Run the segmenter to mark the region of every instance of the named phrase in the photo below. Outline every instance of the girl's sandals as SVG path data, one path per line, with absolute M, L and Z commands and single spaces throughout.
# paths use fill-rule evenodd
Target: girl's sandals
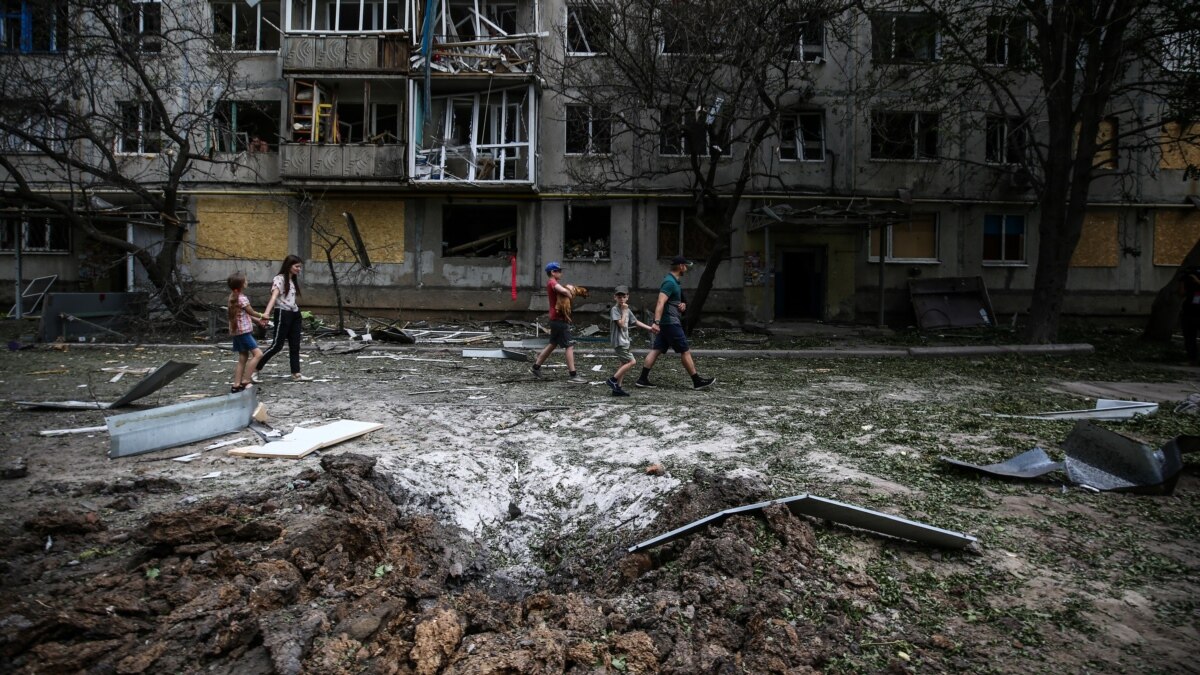
M 230 391 L 232 393 L 238 393 L 252 387 L 254 382 L 244 382 L 238 385 L 231 386 Z

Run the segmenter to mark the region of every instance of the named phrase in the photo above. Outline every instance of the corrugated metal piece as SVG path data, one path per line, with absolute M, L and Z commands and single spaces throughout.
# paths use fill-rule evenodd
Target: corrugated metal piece
M 218 436 L 245 428 L 249 423 L 256 404 L 255 390 L 251 388 L 238 393 L 192 401 L 105 418 L 111 442 L 108 457 L 114 458 L 161 450 Z
M 463 357 L 483 358 L 499 358 L 517 361 L 528 361 L 529 357 L 525 353 L 512 351 L 503 349 L 463 349 L 462 354 Z
M 1066 459 L 1065 465 L 1069 479 L 1073 482 L 1100 490 L 1118 490 L 1171 494 L 1182 465 L 1180 437 L 1157 449 L 1116 432 L 1101 428 L 1087 421 L 1079 421 L 1063 443 Z
M 959 549 L 968 547 L 976 542 L 976 538 L 965 534 L 942 529 L 899 517 L 812 495 L 804 494 L 795 496 L 728 509 L 693 522 L 664 534 L 629 547 L 628 552 L 632 553 L 645 550 L 691 534 L 710 525 L 718 523 L 733 515 L 758 512 L 767 507 L 776 504 L 785 505 L 794 515 L 804 515 L 828 520 L 841 524 L 889 536 L 942 547 Z

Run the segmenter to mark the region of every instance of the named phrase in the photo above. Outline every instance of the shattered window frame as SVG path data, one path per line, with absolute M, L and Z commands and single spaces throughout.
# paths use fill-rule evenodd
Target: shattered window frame
M 61 54 L 69 50 L 70 3 L 50 0 L 10 0 L 4 4 L 5 10 L 0 10 L 0 53 L 45 54 Z
M 146 53 L 157 53 L 162 51 L 162 0 L 122 0 L 118 6 L 119 22 L 126 40 L 135 46 L 138 51 Z
M 808 63 L 824 63 L 826 59 L 825 50 L 826 36 L 825 21 L 818 16 L 803 16 L 791 23 L 787 30 L 793 32 L 797 35 L 797 39 L 790 55 L 790 60 Z
M 119 112 L 118 121 L 118 130 L 115 153 L 122 155 L 154 155 L 162 152 L 163 142 L 159 117 L 154 112 L 150 102 L 122 101 L 117 103 Z
M 692 147 L 685 118 L 689 113 L 676 106 L 664 106 L 657 109 L 659 117 L 659 133 L 658 156 L 663 157 L 691 157 Z M 725 137 L 714 139 L 709 129 L 710 125 L 705 125 L 704 138 L 704 152 L 697 151 L 697 156 L 703 158 L 710 157 L 709 149 L 717 147 L 719 158 L 729 158 L 731 151 L 727 127 Z
M 987 115 L 985 121 L 985 150 L 984 155 L 985 163 L 996 165 L 1018 165 L 1023 162 L 1028 140 L 1027 135 L 1027 128 L 1020 117 L 1000 115 Z
M 303 2 L 296 0 L 284 0 L 287 4 L 287 32 L 303 33 L 340 34 L 350 34 L 368 31 L 400 31 L 404 29 L 410 5 L 402 0 L 331 0 Z M 352 27 L 341 27 L 343 12 L 351 12 L 347 16 L 357 16 L 358 24 Z
M 281 0 L 264 0 L 252 7 L 248 5 L 242 0 L 213 0 L 210 4 L 213 22 L 213 42 L 215 51 L 234 52 L 271 53 L 280 51 L 281 33 L 274 27 L 282 24 Z M 250 20 L 254 25 L 250 29 L 241 24 Z
M 608 111 L 587 104 L 567 104 L 565 112 L 565 156 L 594 156 L 611 154 L 612 126 L 612 116 Z
M 1021 214 L 999 213 L 984 214 L 982 238 L 982 263 L 987 266 L 1026 266 L 1026 217 Z
M 939 57 L 940 35 L 937 29 L 937 19 L 933 14 L 923 13 L 902 13 L 891 12 L 870 15 L 872 42 L 872 60 L 877 63 L 886 64 L 919 64 L 936 62 Z
M 478 204 L 444 203 L 442 207 L 441 237 L 442 241 L 441 254 L 443 258 L 464 258 L 505 259 L 519 254 L 519 238 L 521 215 L 518 205 L 511 203 Z M 476 244 L 476 249 L 464 248 Z
M 1027 19 L 997 15 L 987 16 L 986 27 L 984 63 L 1000 67 L 1020 67 L 1025 65 L 1030 57 L 1031 25 Z
M 805 111 L 781 115 L 779 156 L 781 161 L 792 162 L 825 162 L 825 132 L 826 128 L 824 110 L 819 111 Z
M 67 119 L 51 116 L 42 111 L 34 112 L 35 108 L 31 102 L 16 101 L 3 105 L 0 109 L 0 115 L 6 118 L 9 124 L 22 130 L 30 136 L 41 139 L 48 145 L 51 152 L 65 152 L 69 145 Z M 0 152 L 17 155 L 26 154 L 40 154 L 44 151 L 26 139 L 17 135 L 0 131 Z
M 54 215 L 0 216 L 0 254 L 15 254 L 17 232 L 21 237 L 21 253 L 56 254 L 70 254 L 72 250 L 71 224 L 64 218 Z
M 211 152 L 228 153 L 273 151 L 277 151 L 280 141 L 279 129 L 282 123 L 279 100 L 263 99 L 259 100 L 224 100 L 210 105 L 212 112 L 209 143 Z
M 576 205 L 569 202 L 564 206 L 563 219 L 563 246 L 562 259 L 568 261 L 589 261 L 594 262 L 611 261 L 611 232 L 612 208 L 608 205 Z
M 940 116 L 936 113 L 927 112 L 878 110 L 871 114 L 871 136 L 870 161 L 901 161 L 934 162 L 940 160 Z
M 674 205 L 659 205 L 657 209 L 656 256 L 659 261 L 668 260 L 676 256 L 683 255 L 692 260 L 706 260 L 717 245 L 717 239 L 695 223 L 698 213 L 694 206 Z
M 577 2 L 568 2 L 565 8 L 566 18 L 564 34 L 566 53 L 570 56 L 582 57 L 607 55 L 608 51 L 604 48 L 602 35 L 594 33 L 593 29 L 598 25 L 603 26 L 606 21 L 605 10 L 611 15 L 611 8 L 604 2 Z

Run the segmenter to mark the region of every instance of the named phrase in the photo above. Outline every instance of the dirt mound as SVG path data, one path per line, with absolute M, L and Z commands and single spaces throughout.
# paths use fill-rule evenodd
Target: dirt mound
M 641 555 L 627 556 L 620 550 L 596 552 L 594 559 L 561 560 L 544 589 L 514 601 L 495 591 L 475 542 L 427 517 L 400 513 L 394 485 L 373 470 L 374 459 L 347 454 L 322 458 L 323 472 L 308 471 L 288 482 L 291 489 L 210 500 L 146 519 L 135 531 L 113 531 L 93 516 L 50 514 L 29 524 L 24 543 L 5 553 L 0 601 L 0 670 L 7 672 L 98 672 L 545 673 L 609 668 L 627 672 L 802 672 L 823 667 L 857 643 L 864 629 L 885 640 L 887 628 L 862 617 L 877 592 L 869 578 L 828 569 L 816 551 L 812 527 L 781 508 L 767 509 L 762 518 L 739 517 Z M 702 474 L 676 493 L 649 535 L 728 506 L 765 496 L 761 482 Z M 48 552 L 37 545 L 45 532 L 55 532 L 59 542 Z M 571 575 L 571 570 L 598 567 L 601 573 Z

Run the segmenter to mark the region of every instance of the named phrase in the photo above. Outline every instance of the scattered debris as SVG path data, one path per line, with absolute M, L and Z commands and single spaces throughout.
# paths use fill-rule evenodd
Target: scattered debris
M 57 275 L 33 278 L 21 293 L 21 313 L 25 316 L 34 315 L 45 294 L 57 279 Z M 17 307 L 15 303 L 7 312 L 7 317 L 12 318 L 17 316 Z
M 466 392 L 481 391 L 489 391 L 495 389 L 495 387 L 469 387 L 467 388 L 453 389 L 431 390 L 408 392 L 408 395 L 420 395 L 444 393 Z
M 232 439 L 212 443 L 201 449 L 206 451 L 223 447 L 237 443 L 245 442 L 247 440 L 244 436 Z
M 251 416 L 253 420 L 257 421 L 261 423 L 266 423 L 268 418 L 265 404 L 260 402 L 255 408 Z
M 171 360 L 167 362 L 142 379 L 127 393 L 115 401 L 108 403 L 92 401 L 34 402 L 18 401 L 17 404 L 32 409 L 43 408 L 72 410 L 73 409 L 112 409 L 126 406 L 159 390 L 197 365 L 193 363 L 182 363 Z
M 658 463 L 653 463 L 646 468 L 645 472 L 647 475 L 660 476 L 665 475 L 666 471 L 662 464 Z
M 0 479 L 14 479 L 24 477 L 28 475 L 28 469 L 26 460 L 22 457 L 17 457 L 6 465 L 0 468 Z
M 517 361 L 529 361 L 528 354 L 502 349 L 463 349 L 462 356 L 468 358 L 495 358 L 512 360 Z
M 929 279 L 909 279 L 910 296 L 919 328 L 923 330 L 936 330 L 950 328 L 991 327 L 995 325 L 994 314 L 988 293 L 982 277 L 945 277 Z
M 62 374 L 66 374 L 70 371 L 65 368 L 60 368 L 56 369 L 48 369 L 28 372 L 27 375 L 35 376 L 39 375 Z
M 57 339 L 68 340 L 81 339 L 99 334 L 114 334 L 124 337 L 118 330 L 135 317 L 145 316 L 150 294 L 142 292 L 102 293 L 49 293 L 45 295 L 40 327 L 41 342 L 51 343 Z
M 251 388 L 237 393 L 180 403 L 163 407 L 107 417 L 106 421 L 110 436 L 109 458 L 121 457 L 170 448 L 226 434 L 244 428 L 249 424 L 256 404 L 255 390 Z
M 298 428 L 278 441 L 271 442 L 263 446 L 252 446 L 229 449 L 228 454 L 238 457 L 259 458 L 287 458 L 300 459 L 317 450 L 335 445 L 351 439 L 383 428 L 383 424 L 350 420 L 340 420 L 323 426 L 308 428 Z
M 418 330 L 410 329 L 406 331 L 417 343 L 463 343 L 468 344 L 487 340 L 494 337 L 490 331 L 434 330 Z
M 994 414 L 989 416 L 1004 418 L 1025 419 L 1032 419 L 1083 420 L 1088 419 L 1114 421 L 1128 419 L 1140 415 L 1155 414 L 1158 410 L 1159 404 L 1151 402 L 1129 401 L 1106 399 L 1098 399 L 1094 409 L 1086 409 L 1062 411 L 1052 411 L 1027 415 L 1016 415 Z
M 502 342 L 502 346 L 507 349 L 521 348 L 528 349 L 540 349 L 546 346 L 550 341 L 545 338 L 530 338 L 532 339 L 514 340 L 506 340 Z
M 172 461 L 187 463 L 199 458 L 203 455 L 199 452 L 195 452 L 197 453 L 193 453 L 181 456 L 171 458 Z
M 926 544 L 958 549 L 972 547 L 977 541 L 975 537 L 923 524 L 918 522 L 836 501 L 806 494 L 732 508 L 708 516 L 654 538 L 635 544 L 627 549 L 629 553 L 643 551 L 690 534 L 710 525 L 718 523 L 731 516 L 759 512 L 765 508 L 777 504 L 785 505 L 794 515 L 818 518 L 876 533 Z
M 944 456 L 940 457 L 941 461 L 956 466 L 994 475 L 1019 478 L 1032 478 L 1041 476 L 1051 472 L 1063 470 L 1065 463 L 1052 461 L 1045 450 L 1039 446 L 1002 462 L 986 465 L 979 465 L 957 460 Z
M 38 432 L 39 435 L 45 437 L 51 437 L 78 434 L 102 432 L 107 430 L 107 426 L 93 426 L 88 427 L 61 429 L 43 430 Z
M 1173 411 L 1178 414 L 1200 415 L 1200 393 L 1189 394 L 1187 398 L 1176 405 Z
M 316 346 L 318 350 L 323 353 L 336 354 L 353 353 L 365 349 L 369 343 L 365 342 L 348 343 L 332 342 L 317 342 Z

